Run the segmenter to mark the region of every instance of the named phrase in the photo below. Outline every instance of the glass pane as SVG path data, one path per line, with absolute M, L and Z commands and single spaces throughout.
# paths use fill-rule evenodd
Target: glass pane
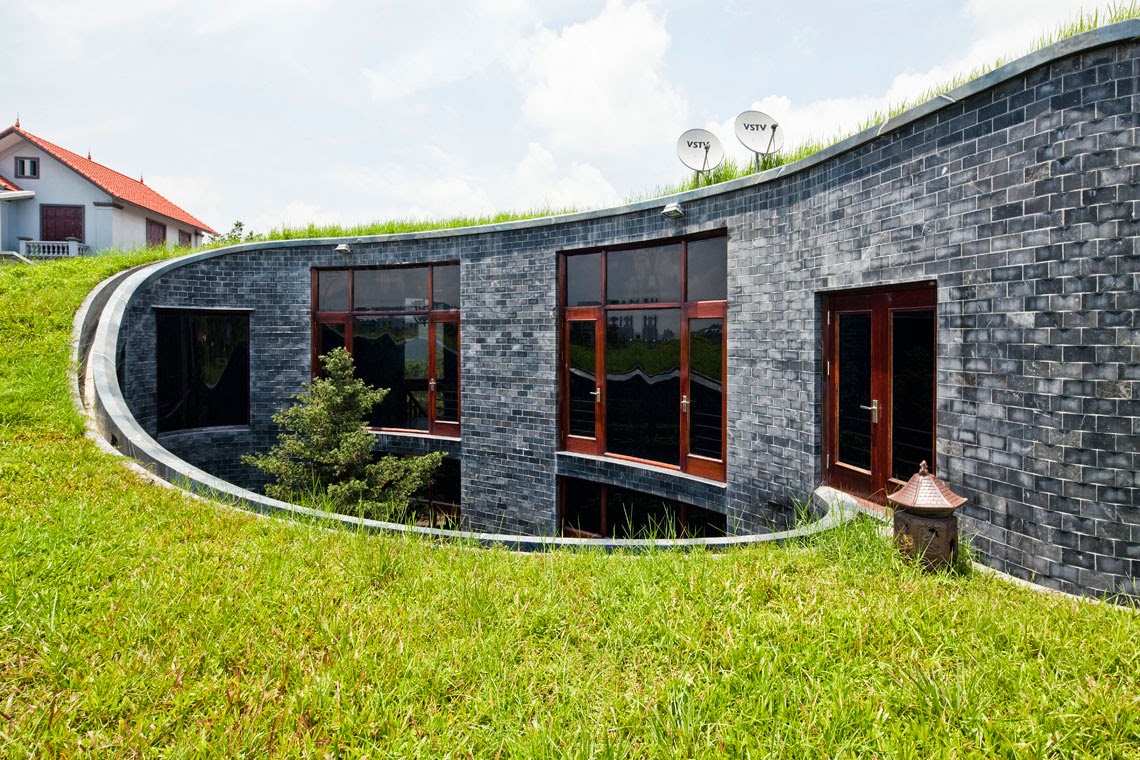
M 433 309 L 460 309 L 460 269 L 458 264 L 453 265 L 437 265 L 433 267 Z
M 609 452 L 677 465 L 680 458 L 680 309 L 654 309 L 650 310 L 616 310 L 608 312 L 605 355 L 606 377 L 606 447 Z
M 568 349 L 569 373 L 569 420 L 568 431 L 570 435 L 580 436 L 596 438 L 596 410 L 597 402 L 595 394 L 598 388 L 596 373 L 596 340 L 595 321 L 571 321 L 568 325 L 569 334 Z
M 690 242 L 687 246 L 687 301 L 725 300 L 727 296 L 727 237 Z
M 921 462 L 926 461 L 933 473 L 935 464 L 933 455 L 934 425 L 935 350 L 934 335 L 934 310 L 908 312 L 893 312 L 892 317 L 892 456 L 891 476 L 905 481 L 918 471 Z
M 601 304 L 601 253 L 570 256 L 566 257 L 566 283 L 567 291 L 566 306 L 592 306 Z
M 428 270 L 425 266 L 412 268 L 369 270 L 357 270 L 354 274 L 354 311 L 398 311 L 427 310 L 428 282 Z
M 681 298 L 681 269 L 680 244 L 607 253 L 607 304 L 640 304 L 670 302 L 679 302 Z
M 319 327 L 317 352 L 318 356 L 322 356 L 339 347 L 345 347 L 345 326 L 340 323 L 322 323 Z M 321 371 L 319 366 L 314 369 Z
M 839 314 L 838 381 L 838 460 L 869 471 L 871 460 L 871 412 L 861 407 L 871 405 L 871 315 L 867 313 Z
M 348 311 L 349 307 L 348 287 L 349 279 L 349 272 L 345 270 L 317 271 L 318 285 L 318 311 Z
M 722 446 L 724 423 L 722 414 L 723 396 L 723 320 L 719 318 L 690 320 L 690 342 L 689 346 L 690 366 L 690 378 L 689 447 L 690 453 L 719 460 L 722 458 Z
M 435 377 L 436 383 L 435 406 L 435 417 L 436 421 L 459 422 L 459 381 L 460 363 L 459 324 L 451 322 L 440 322 L 435 325 L 436 344 L 435 349 Z
M 245 314 L 211 314 L 157 313 L 156 318 L 156 408 L 158 432 L 218 426 L 249 425 L 249 317 Z
M 391 317 L 359 318 L 354 319 L 353 353 L 358 376 L 371 385 L 390 390 L 383 402 L 375 407 L 369 417 L 369 426 L 426 430 L 428 426 L 428 326 L 424 317 L 395 316 Z
M 563 509 L 563 532 L 568 535 L 604 536 L 605 532 L 602 523 L 602 487 L 595 483 L 577 479 L 567 478 L 565 482 Z

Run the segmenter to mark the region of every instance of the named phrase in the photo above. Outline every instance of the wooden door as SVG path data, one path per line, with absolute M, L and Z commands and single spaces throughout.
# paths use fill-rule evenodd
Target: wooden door
M 936 291 L 932 285 L 827 295 L 824 306 L 824 365 L 825 369 L 824 472 L 827 485 L 881 503 L 916 471 L 922 460 L 935 470 Z
M 41 240 L 48 241 L 63 241 L 73 238 L 81 243 L 85 241 L 84 228 L 84 206 L 60 205 L 45 205 L 40 206 L 41 214 Z

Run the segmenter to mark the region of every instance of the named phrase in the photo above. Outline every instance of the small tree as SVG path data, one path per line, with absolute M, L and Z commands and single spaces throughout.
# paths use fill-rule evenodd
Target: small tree
M 434 453 L 419 457 L 386 456 L 377 460 L 373 454 L 373 437 L 364 428 L 367 415 L 389 392 L 384 389 L 374 389 L 355 376 L 353 358 L 344 348 L 337 348 L 320 358 L 324 374 L 305 386 L 294 405 L 274 415 L 273 420 L 284 429 L 273 448 L 265 454 L 243 456 L 243 461 L 273 476 L 276 482 L 265 489 L 270 496 L 292 501 L 314 502 L 340 512 L 381 519 L 403 519 L 410 497 L 430 482 L 444 454 Z

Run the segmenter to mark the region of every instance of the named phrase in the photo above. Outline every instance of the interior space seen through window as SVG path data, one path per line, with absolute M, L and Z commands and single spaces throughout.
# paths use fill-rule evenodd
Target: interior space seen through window
M 345 347 L 354 357 L 357 375 L 372 386 L 389 389 L 385 400 L 374 408 L 368 422 L 370 427 L 397 430 L 419 431 L 451 436 L 459 434 L 460 394 L 460 300 L 459 263 L 445 263 L 414 266 L 313 270 L 314 331 L 313 344 L 313 370 L 319 369 L 318 357 L 337 347 Z
M 156 381 L 157 429 L 159 433 L 209 427 L 249 425 L 249 316 L 247 312 L 159 310 L 155 312 L 156 328 Z
M 561 446 L 568 450 L 647 462 L 718 480 L 725 478 L 727 237 L 723 235 L 610 250 L 564 253 L 561 259 L 560 358 Z
M 575 478 L 560 478 L 561 525 L 563 536 L 583 538 L 689 538 L 722 536 L 726 534 L 726 517 L 722 514 L 680 502 L 628 489 L 600 484 Z

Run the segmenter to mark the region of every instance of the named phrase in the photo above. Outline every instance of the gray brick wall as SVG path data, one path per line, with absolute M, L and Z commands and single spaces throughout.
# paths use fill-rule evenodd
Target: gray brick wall
M 782 523 L 792 500 L 821 482 L 821 294 L 844 289 L 934 281 L 938 292 L 938 472 L 968 500 L 962 528 L 984 560 L 1002 570 L 1066 591 L 1140 593 L 1140 360 L 1137 231 L 1140 48 L 1130 41 L 1049 60 L 918 118 L 777 178 L 685 195 L 683 220 L 665 220 L 654 205 L 479 231 L 355 241 L 350 257 L 332 253 L 332 243 L 274 246 L 217 256 L 173 271 L 142 290 L 128 316 L 126 355 L 121 358 L 127 398 L 140 421 L 153 431 L 153 306 L 252 307 L 252 403 L 250 431 L 170 435 L 162 441 L 186 459 L 245 484 L 257 479 L 235 465 L 236 449 L 266 447 L 276 433 L 270 418 L 310 375 L 310 267 L 461 260 L 462 336 L 462 452 L 463 501 L 465 528 L 549 535 L 557 529 L 556 477 L 564 474 L 642 490 L 723 512 L 731 529 L 751 533 Z M 725 229 L 729 238 L 728 411 L 728 479 L 721 486 L 659 470 L 557 454 L 557 253 L 662 238 Z M 378 438 L 379 447 L 410 452 L 449 445 L 388 436 Z

